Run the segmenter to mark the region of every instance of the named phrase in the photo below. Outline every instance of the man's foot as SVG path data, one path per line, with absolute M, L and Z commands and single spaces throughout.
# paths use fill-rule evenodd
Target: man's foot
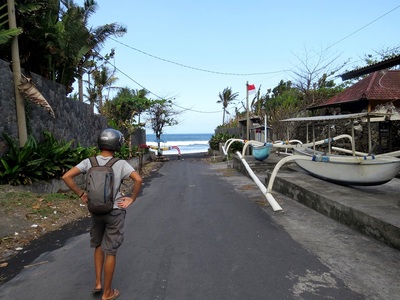
M 93 288 L 92 292 L 93 294 L 97 294 L 101 292 L 102 292 L 102 288 Z
M 113 293 L 110 297 L 105 297 L 103 294 L 102 300 L 112 300 L 116 299 L 121 295 L 120 290 L 119 292 L 116 288 L 115 290 L 114 288 Z

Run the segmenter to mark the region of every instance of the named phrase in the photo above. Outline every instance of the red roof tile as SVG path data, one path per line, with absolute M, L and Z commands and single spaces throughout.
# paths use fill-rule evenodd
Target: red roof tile
M 374 72 L 337 95 L 319 105 L 320 106 L 325 106 L 336 105 L 342 103 L 351 102 L 361 100 L 376 100 L 386 102 L 400 99 L 400 70 L 383 70 Z

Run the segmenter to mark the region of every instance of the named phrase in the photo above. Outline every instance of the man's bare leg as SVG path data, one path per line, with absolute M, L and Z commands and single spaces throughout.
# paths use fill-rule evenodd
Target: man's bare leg
M 103 298 L 108 298 L 114 295 L 114 291 L 112 288 L 112 282 L 115 268 L 116 264 L 116 256 L 114 255 L 109 255 L 107 254 L 105 258 L 104 269 L 104 283 Z
M 101 290 L 102 286 L 102 276 L 104 261 L 104 252 L 103 252 L 101 247 L 99 246 L 95 248 L 94 253 L 95 276 L 95 285 L 94 289 L 99 290 Z

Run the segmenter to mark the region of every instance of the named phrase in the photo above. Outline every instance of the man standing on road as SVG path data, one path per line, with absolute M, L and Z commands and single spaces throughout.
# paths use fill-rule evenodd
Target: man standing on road
M 93 289 L 93 293 L 103 293 L 102 300 L 110 300 L 118 298 L 121 293 L 116 289 L 112 289 L 112 281 L 116 263 L 116 257 L 117 251 L 123 240 L 124 225 L 126 210 L 136 199 L 140 191 L 142 183 L 142 179 L 132 166 L 124 160 L 119 160 L 112 166 L 114 174 L 114 187 L 115 195 L 113 208 L 111 212 L 104 214 L 92 214 L 91 240 L 90 241 L 91 247 L 95 248 L 94 253 L 95 277 L 95 285 Z M 120 150 L 123 143 L 123 135 L 119 131 L 112 129 L 106 129 L 100 135 L 98 139 L 98 146 L 101 151 L 96 158 L 99 165 L 102 166 L 114 157 L 114 153 Z M 88 202 L 88 196 L 85 191 L 78 187 L 73 178 L 82 173 L 86 173 L 92 166 L 89 157 L 65 173 L 62 178 L 66 185 L 86 203 Z M 121 182 L 126 178 L 131 178 L 134 182 L 132 195 L 129 197 L 122 195 L 119 190 Z M 104 285 L 102 285 L 102 277 L 104 269 Z

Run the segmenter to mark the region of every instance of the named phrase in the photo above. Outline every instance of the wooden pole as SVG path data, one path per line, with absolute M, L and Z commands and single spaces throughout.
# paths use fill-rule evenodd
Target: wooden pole
M 248 86 L 248 82 L 246 82 L 246 139 L 249 140 L 250 140 L 250 120 L 249 107 Z
M 18 36 L 13 36 L 11 45 L 12 65 L 14 82 L 14 86 L 16 103 L 16 108 L 18 128 L 19 136 L 19 143 L 21 147 L 24 146 L 27 140 L 27 131 L 25 111 L 25 102 L 17 86 L 21 83 L 21 71 L 19 55 Z M 7 0 L 8 12 L 9 28 L 13 29 L 17 28 L 16 24 L 15 9 L 14 0 Z

